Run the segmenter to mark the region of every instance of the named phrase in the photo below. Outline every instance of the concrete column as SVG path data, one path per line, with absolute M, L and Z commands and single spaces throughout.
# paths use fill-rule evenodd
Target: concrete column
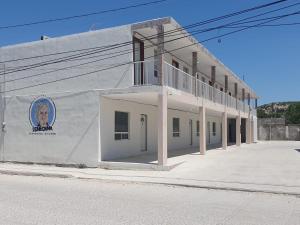
M 249 115 L 247 119 L 246 120 L 246 143 L 249 144 L 251 143 L 251 125 L 250 112 Z
M 229 76 L 225 75 L 225 93 L 229 92 L 228 91 L 228 77 Z
M 222 147 L 225 151 L 227 148 L 227 112 L 224 112 L 222 115 Z
M 226 101 L 225 105 L 227 106 L 228 102 L 227 93 L 228 95 L 228 75 L 225 75 L 225 86 L 224 90 L 226 94 L 225 97 L 225 103 Z
M 158 165 L 164 166 L 167 165 L 167 157 L 168 159 L 167 152 L 168 154 L 167 147 L 167 98 L 167 89 L 164 87 L 162 87 L 162 91 L 158 95 L 158 128 L 157 132 L 158 136 Z
M 247 97 L 248 99 L 248 104 L 250 107 L 250 93 L 249 92 Z
M 241 119 L 240 112 L 239 114 L 236 118 L 236 146 L 240 146 L 241 144 Z
M 215 86 L 216 78 L 216 66 L 211 66 L 211 81 L 213 88 Z
M 238 84 L 236 83 L 234 83 L 234 96 L 236 99 L 236 107 L 238 110 Z
M 158 65 L 158 69 L 159 83 L 160 85 L 164 85 L 165 78 L 164 77 L 163 70 L 164 72 L 163 66 L 164 68 L 164 27 L 163 25 L 159 25 L 156 27 L 157 33 L 157 43 Z
M 199 117 L 200 128 L 199 133 L 200 145 L 199 143 L 200 149 L 200 153 L 201 155 L 205 155 L 206 153 L 206 114 L 205 110 L 206 111 L 205 107 L 200 107 L 199 110 L 200 111 L 199 113 L 200 119 Z
M 197 81 L 196 83 L 197 75 L 197 63 L 198 61 L 197 52 L 192 52 L 192 75 L 195 79 L 193 83 L 194 93 L 196 96 L 197 94 Z

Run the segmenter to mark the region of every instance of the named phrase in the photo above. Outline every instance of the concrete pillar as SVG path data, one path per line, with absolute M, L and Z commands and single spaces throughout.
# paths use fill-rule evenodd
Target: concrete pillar
M 234 83 L 234 96 L 236 99 L 236 109 L 238 109 L 238 84 L 236 83 Z
M 246 143 L 249 144 L 251 143 L 251 125 L 250 112 L 249 115 L 247 119 L 246 120 Z
M 213 88 L 215 86 L 216 78 L 216 66 L 211 66 L 211 81 Z
M 236 118 L 236 146 L 240 146 L 241 144 L 241 119 L 240 112 L 239 114 Z
M 168 159 L 167 152 L 167 103 L 167 89 L 164 87 L 162 87 L 162 91 L 158 95 L 158 128 L 157 132 L 158 136 L 158 165 L 164 166 L 167 165 L 167 157 Z
M 199 143 L 200 149 L 200 153 L 201 155 L 205 155 L 206 153 L 206 114 L 205 110 L 206 111 L 205 107 L 200 107 L 199 109 L 199 113 L 200 119 L 199 117 L 200 128 L 199 133 L 200 145 Z
M 226 94 L 225 97 L 225 104 L 227 107 L 228 101 L 227 95 L 228 93 L 228 75 L 225 75 L 225 86 L 224 90 Z
M 193 83 L 194 93 L 197 97 L 197 81 L 196 83 L 197 75 L 197 63 L 198 61 L 197 52 L 192 52 L 192 75 L 195 79 Z
M 225 93 L 229 92 L 228 91 L 228 77 L 229 76 L 225 75 Z
M 223 112 L 222 117 L 222 147 L 225 151 L 227 148 L 227 125 L 228 127 L 227 122 L 227 112 Z
M 163 74 L 164 68 L 163 70 L 164 64 L 164 27 L 163 25 L 159 25 L 156 27 L 157 33 L 157 45 L 158 63 L 158 71 L 159 83 L 160 85 L 164 85 L 165 78 L 164 78 Z
M 250 107 L 250 93 L 249 92 L 247 97 L 248 99 L 248 104 Z

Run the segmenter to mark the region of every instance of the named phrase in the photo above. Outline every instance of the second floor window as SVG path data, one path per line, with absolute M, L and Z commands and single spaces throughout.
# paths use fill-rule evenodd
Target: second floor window
M 199 136 L 200 124 L 200 122 L 198 121 L 196 121 L 196 135 Z

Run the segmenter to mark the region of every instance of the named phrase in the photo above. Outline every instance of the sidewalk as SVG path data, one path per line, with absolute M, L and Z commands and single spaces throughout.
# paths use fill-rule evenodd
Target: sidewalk
M 0 163 L 0 174 L 16 175 L 39 176 L 65 178 L 94 179 L 110 182 L 124 182 L 145 183 L 171 185 L 198 188 L 218 189 L 227 190 L 270 193 L 296 195 L 300 197 L 300 154 L 297 150 L 300 146 L 300 142 L 263 142 L 258 144 L 244 145 L 240 148 L 232 146 L 227 150 L 210 150 L 204 157 L 196 153 L 179 156 L 184 163 L 179 165 L 171 171 L 143 171 L 121 170 L 108 170 L 97 168 L 87 168 L 83 169 L 75 168 L 67 168 L 52 166 L 5 163 Z

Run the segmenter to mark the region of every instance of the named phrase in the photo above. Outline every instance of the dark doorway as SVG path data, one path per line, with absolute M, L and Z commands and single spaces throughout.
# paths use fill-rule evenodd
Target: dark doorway
M 246 143 L 246 120 L 247 119 L 243 118 L 241 120 L 241 143 Z
M 172 66 L 174 67 L 173 69 L 172 76 L 173 84 L 172 84 L 174 88 L 178 89 L 179 72 L 179 63 L 177 61 L 173 60 L 172 61 Z
M 134 84 L 137 85 L 141 85 L 145 84 L 144 71 L 144 42 L 135 37 L 133 39 L 133 51 L 134 69 Z
M 236 143 L 236 119 L 228 119 L 228 127 L 227 132 L 228 144 L 231 144 Z

